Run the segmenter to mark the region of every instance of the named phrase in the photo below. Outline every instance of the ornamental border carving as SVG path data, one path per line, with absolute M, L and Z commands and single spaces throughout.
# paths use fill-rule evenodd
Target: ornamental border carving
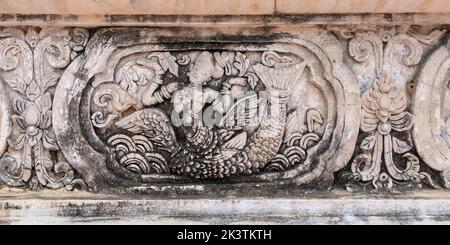
M 43 188 L 72 190 L 76 188 L 99 191 L 123 187 L 155 189 L 214 186 L 217 190 L 231 185 L 244 187 L 289 185 L 301 188 L 329 189 L 335 186 L 344 186 L 350 191 L 399 191 L 423 188 L 450 188 L 450 110 L 447 105 L 450 94 L 450 49 L 448 29 L 443 26 L 375 25 L 353 26 L 331 26 L 327 27 L 255 29 L 201 27 L 197 28 L 149 27 L 88 29 L 80 28 L 42 28 L 32 27 L 0 28 L 0 186 L 39 190 Z M 204 118 L 207 113 L 211 114 L 210 123 Z M 262 137 L 262 132 L 270 133 L 271 137 Z

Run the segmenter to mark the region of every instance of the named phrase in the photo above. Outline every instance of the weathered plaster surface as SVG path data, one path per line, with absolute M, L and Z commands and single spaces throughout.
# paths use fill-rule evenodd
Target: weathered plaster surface
M 200 186 L 203 180 L 216 184 L 220 181 L 249 185 L 262 184 L 267 186 L 312 185 L 320 189 L 333 187 L 334 180 L 344 180 L 349 191 L 366 190 L 370 186 L 378 191 L 395 189 L 448 186 L 447 141 L 442 128 L 447 126 L 446 93 L 448 48 L 447 27 L 438 25 L 426 26 L 355 26 L 349 25 L 305 28 L 252 28 L 239 27 L 217 28 L 107 28 L 99 29 L 73 28 L 5 28 L 1 30 L 0 47 L 3 51 L 0 73 L 4 87 L 2 121 L 2 152 L 0 178 L 5 185 L 35 189 L 81 188 L 95 191 L 115 187 L 151 187 L 157 185 L 177 186 L 187 183 Z M 428 106 L 420 96 L 433 96 L 429 93 L 442 93 L 434 108 L 442 113 L 426 114 Z M 437 77 L 436 91 L 428 90 L 430 73 Z M 441 138 L 419 133 L 428 127 L 441 134 Z M 436 152 L 427 149 L 434 142 L 440 146 Z M 438 162 L 434 160 L 438 154 L 444 154 Z M 426 124 L 431 116 L 436 121 Z
M 449 222 L 450 154 L 450 110 L 448 104 L 450 92 L 450 5 L 443 1 L 298 1 L 281 0 L 267 1 L 87 1 L 0 1 L 0 189 L 0 223 L 40 222 L 40 216 L 49 223 L 86 222 L 74 216 L 82 216 L 93 222 L 108 223 L 107 217 L 114 214 L 117 222 L 132 223 L 178 222 L 223 223 L 282 223 L 293 217 L 292 223 L 416 223 Z M 133 193 L 139 196 L 122 196 Z
M 314 1 L 306 0 L 232 0 L 225 1 L 219 0 L 104 0 L 80 0 L 76 1 L 66 0 L 1 0 L 0 3 L 1 8 L 0 13 L 15 14 L 60 14 L 83 15 L 116 14 L 132 15 L 137 14 L 166 15 L 242 15 L 285 14 L 293 14 L 346 13 L 443 13 L 450 11 L 450 7 L 446 0 L 329 0 L 318 0 Z
M 291 197 L 281 198 L 247 198 L 225 197 L 219 198 L 198 196 L 194 198 L 186 197 L 156 198 L 147 198 L 140 196 L 93 195 L 88 193 L 46 193 L 34 194 L 5 192 L 0 193 L 0 224 L 150 224 L 173 224 L 177 225 L 190 224 L 240 225 L 285 224 L 312 224 L 316 225 L 331 224 L 370 224 L 374 225 L 385 224 L 401 225 L 412 224 L 450 224 L 450 199 L 448 192 L 426 191 L 416 194 L 391 196 L 375 195 L 368 197 L 364 195 L 354 195 L 350 197 L 343 191 L 334 191 L 330 193 L 314 193 L 295 198 Z

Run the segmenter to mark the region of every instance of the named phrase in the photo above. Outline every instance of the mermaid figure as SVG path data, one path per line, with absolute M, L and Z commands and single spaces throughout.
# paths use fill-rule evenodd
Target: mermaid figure
M 202 111 L 206 104 L 211 104 L 214 111 L 223 114 L 225 113 L 223 104 L 221 100 L 221 96 L 219 92 L 215 90 L 205 86 L 210 80 L 219 78 L 223 75 L 219 72 L 215 71 L 214 62 L 214 56 L 209 52 L 205 51 L 200 53 L 198 57 L 195 60 L 188 73 L 189 83 L 187 86 L 173 94 L 173 104 L 174 112 L 179 113 L 183 112 L 183 126 L 193 126 L 194 122 L 198 126 L 203 126 Z
M 219 92 L 203 86 L 212 79 L 223 75 L 216 71 L 213 56 L 208 52 L 202 52 L 195 60 L 188 75 L 189 79 L 189 85 L 173 94 L 174 112 L 186 112 L 187 116 L 183 116 L 183 124 L 192 126 L 190 132 L 185 135 L 185 139 L 177 139 L 170 121 L 161 109 L 153 108 L 148 108 L 137 111 L 116 122 L 116 126 L 134 133 L 146 136 L 150 142 L 161 145 L 157 150 L 169 153 L 168 164 L 172 173 L 198 179 L 220 179 L 232 176 L 247 175 L 257 173 L 264 169 L 268 162 L 276 156 L 282 144 L 286 121 L 287 105 L 294 83 L 302 76 L 305 66 L 304 62 L 286 67 L 269 67 L 259 63 L 253 65 L 253 69 L 264 85 L 268 95 L 268 107 L 256 132 L 247 132 L 244 126 L 251 118 L 256 117 L 255 110 L 246 110 L 242 113 L 236 114 L 234 109 L 243 103 L 253 108 L 258 106 L 258 100 L 256 95 L 245 98 L 237 102 L 230 108 L 225 108 Z M 206 127 L 200 121 L 197 125 L 193 124 L 196 120 L 201 121 L 201 115 L 204 108 L 209 103 L 214 110 L 225 115 L 216 128 Z

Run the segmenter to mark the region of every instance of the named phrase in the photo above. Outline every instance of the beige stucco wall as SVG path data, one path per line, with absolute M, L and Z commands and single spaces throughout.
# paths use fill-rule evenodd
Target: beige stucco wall
M 251 15 L 274 14 L 331 13 L 441 13 L 450 12 L 450 0 L 226 0 L 228 1 L 220 0 L 0 0 L 0 14 L 62 14 L 85 15 L 114 14 L 126 14 L 179 15 Z

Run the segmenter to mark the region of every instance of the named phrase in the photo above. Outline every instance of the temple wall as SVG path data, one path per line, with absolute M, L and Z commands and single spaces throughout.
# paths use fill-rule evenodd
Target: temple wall
M 449 223 L 450 153 L 450 108 L 447 104 L 450 93 L 450 3 L 446 0 L 348 0 L 318 1 L 300 0 L 162 1 L 120 0 L 44 0 L 38 1 L 0 0 L 0 223 L 73 223 L 72 212 L 98 218 L 99 224 L 118 208 L 123 222 L 136 223 L 138 214 L 150 217 L 177 216 L 177 222 L 195 222 L 187 217 L 198 216 L 203 223 L 388 223 Z M 229 215 L 231 219 L 210 219 L 213 214 Z M 384 202 L 386 209 L 374 209 L 374 204 Z M 110 211 L 89 213 L 93 209 L 102 207 Z M 75 206 L 64 210 L 68 198 Z M 202 206 L 212 210 L 207 214 L 197 207 Z M 256 218 L 274 213 L 264 221 Z M 11 203 L 21 211 L 11 212 Z M 337 209 L 340 204 L 349 206 L 345 210 Z M 307 199 L 314 200 L 315 209 L 308 203 Z M 176 222 L 163 217 L 160 222 Z M 261 198 L 271 204 L 263 207 Z M 241 210 L 242 216 L 229 211 Z M 199 205 L 193 207 L 187 197 Z M 343 217 L 337 221 L 330 216 Z

